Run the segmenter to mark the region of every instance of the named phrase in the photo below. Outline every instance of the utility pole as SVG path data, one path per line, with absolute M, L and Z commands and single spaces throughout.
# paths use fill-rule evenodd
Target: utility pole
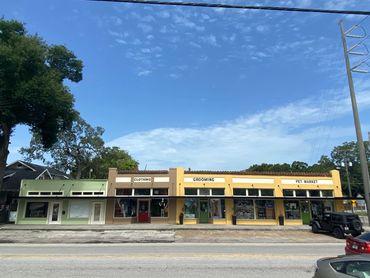
M 360 159 L 363 182 L 365 197 L 366 206 L 367 210 L 368 222 L 370 225 L 370 194 L 369 196 L 370 184 L 368 165 L 364 145 L 360 123 L 357 105 L 352 76 L 352 70 L 350 64 L 349 56 L 350 51 L 347 50 L 347 46 L 346 37 L 357 37 L 354 35 L 352 35 L 349 33 L 355 29 L 355 27 L 353 27 L 346 32 L 345 33 L 343 25 L 343 19 L 339 23 L 340 27 L 346 66 L 348 81 L 352 106 L 354 121 L 356 132 L 358 146 Z

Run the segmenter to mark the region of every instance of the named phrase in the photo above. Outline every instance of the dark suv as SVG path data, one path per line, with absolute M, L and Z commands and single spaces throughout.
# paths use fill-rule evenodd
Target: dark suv
M 309 223 L 312 228 L 312 232 L 315 233 L 322 231 L 326 231 L 332 233 L 337 238 L 344 238 L 345 234 L 350 234 L 355 237 L 361 234 L 362 230 L 363 232 L 362 224 L 357 214 L 340 212 L 336 213 L 325 213 L 320 217 L 316 217 Z

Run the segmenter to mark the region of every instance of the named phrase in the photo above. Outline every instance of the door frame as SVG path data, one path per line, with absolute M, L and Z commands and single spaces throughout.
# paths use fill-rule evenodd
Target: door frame
M 92 201 L 91 204 L 91 210 L 89 222 L 91 224 L 105 224 L 105 202 L 101 201 Z M 100 212 L 100 221 L 94 221 L 95 210 L 95 206 L 96 204 L 100 204 L 101 207 Z
M 151 223 L 151 199 L 149 198 L 141 198 L 143 199 L 138 199 L 137 202 L 137 223 Z M 148 220 L 150 221 L 146 222 L 139 222 L 140 205 L 140 202 L 147 202 L 148 204 Z
M 47 220 L 48 220 L 48 224 L 61 224 L 62 208 L 62 201 L 49 201 L 48 215 Z M 58 210 L 58 214 L 57 221 L 52 221 L 53 214 L 53 210 L 54 204 L 58 204 L 59 206 Z

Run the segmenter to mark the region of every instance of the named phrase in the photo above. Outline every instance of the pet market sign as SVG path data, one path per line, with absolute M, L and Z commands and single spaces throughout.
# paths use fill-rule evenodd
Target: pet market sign
M 303 185 L 318 184 L 332 185 L 333 183 L 333 181 L 331 180 L 322 180 L 304 179 L 282 179 L 281 183 L 284 184 L 295 184 L 299 185 L 301 184 Z

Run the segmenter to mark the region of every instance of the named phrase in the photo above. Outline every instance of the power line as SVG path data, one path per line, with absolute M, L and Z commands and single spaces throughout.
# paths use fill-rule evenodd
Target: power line
M 141 4 L 156 5 L 179 6 L 204 7 L 209 8 L 215 8 L 236 9 L 259 10 L 279 11 L 292 12 L 305 12 L 318 13 L 341 14 L 364 15 L 370 15 L 370 11 L 352 10 L 336 10 L 320 9 L 298 8 L 281 7 L 269 6 L 252 6 L 240 5 L 224 4 L 208 3 L 186 2 L 175 2 L 151 0 L 89 0 L 87 1 L 104 2 L 115 2 L 126 3 Z

